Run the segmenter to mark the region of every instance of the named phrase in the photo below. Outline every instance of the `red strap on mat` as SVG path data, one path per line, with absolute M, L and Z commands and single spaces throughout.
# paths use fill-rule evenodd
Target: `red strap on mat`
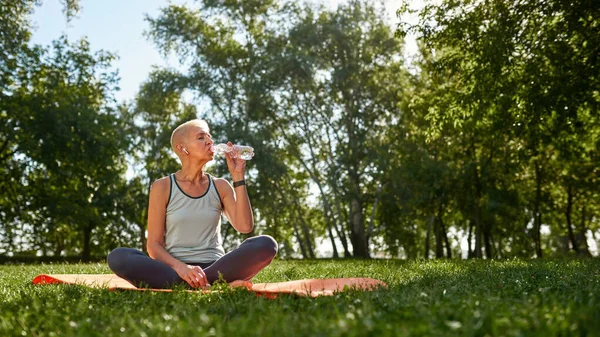
M 324 296 L 330 296 L 337 292 L 347 289 L 365 290 L 368 291 L 376 289 L 380 287 L 387 288 L 387 286 L 384 282 L 370 278 L 337 278 L 333 279 L 311 279 L 297 280 L 285 282 L 263 283 L 254 284 L 244 281 L 236 281 L 229 284 L 232 286 L 242 286 L 255 293 L 260 296 L 264 296 L 268 298 L 275 298 L 279 294 L 295 294 L 301 296 L 313 297 Z M 33 284 L 77 284 L 92 287 L 108 288 L 110 290 L 122 289 L 127 290 L 171 292 L 171 289 L 154 289 L 138 288 L 134 286 L 127 281 L 113 274 L 40 274 L 33 279 Z M 191 292 L 196 292 L 211 293 L 211 290 L 188 290 Z

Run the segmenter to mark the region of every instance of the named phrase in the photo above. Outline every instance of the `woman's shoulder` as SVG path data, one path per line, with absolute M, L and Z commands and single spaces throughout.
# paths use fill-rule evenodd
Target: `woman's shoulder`
M 221 183 L 226 182 L 228 181 L 224 178 L 217 177 L 211 174 L 210 175 L 214 182 L 218 182 Z
M 228 191 L 233 189 L 232 188 L 228 181 L 224 178 L 220 178 L 212 176 L 213 182 L 216 189 L 220 197 L 227 195 Z
M 220 187 L 225 187 L 225 185 L 229 185 L 229 183 L 225 178 L 221 178 L 213 176 L 211 176 L 213 181 L 215 185 L 215 186 Z
M 158 179 L 153 182 L 151 188 L 152 190 L 156 190 L 160 192 L 168 191 L 170 188 L 170 176 L 165 176 Z

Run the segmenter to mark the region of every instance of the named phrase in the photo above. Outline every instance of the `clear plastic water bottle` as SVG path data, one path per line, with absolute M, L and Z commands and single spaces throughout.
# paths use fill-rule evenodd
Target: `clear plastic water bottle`
M 251 160 L 254 155 L 254 149 L 249 146 L 237 145 L 229 146 L 226 144 L 217 144 L 212 146 L 215 154 L 216 155 L 224 155 L 225 153 L 232 152 L 234 158 L 240 158 L 244 160 Z

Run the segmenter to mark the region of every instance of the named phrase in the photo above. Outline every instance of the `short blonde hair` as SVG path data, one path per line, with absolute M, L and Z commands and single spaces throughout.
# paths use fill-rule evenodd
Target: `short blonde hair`
M 208 124 L 205 120 L 201 119 L 194 119 L 183 123 L 174 129 L 171 135 L 170 142 L 172 148 L 176 151 L 176 146 L 180 141 L 180 140 L 187 131 L 190 126 L 199 126 L 203 129 L 208 133 L 210 131 Z

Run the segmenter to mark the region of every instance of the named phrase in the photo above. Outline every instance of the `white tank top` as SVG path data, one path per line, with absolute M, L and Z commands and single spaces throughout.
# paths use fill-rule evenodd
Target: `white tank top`
M 166 228 L 165 239 L 166 249 L 174 258 L 187 263 L 203 263 L 215 261 L 226 254 L 222 246 L 221 227 L 222 206 L 220 197 L 211 176 L 209 175 L 209 187 L 203 196 L 195 197 L 187 195 L 179 186 L 173 173 L 170 178 L 170 193 L 166 210 Z

